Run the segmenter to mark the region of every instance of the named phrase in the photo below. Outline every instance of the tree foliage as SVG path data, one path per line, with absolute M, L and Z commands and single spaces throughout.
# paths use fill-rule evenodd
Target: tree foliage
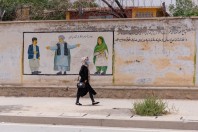
M 83 7 L 81 8 L 92 7 L 98 7 L 98 4 L 94 1 L 96 0 L 91 1 L 83 0 L 85 1 L 79 0 L 78 0 L 74 2 L 72 6 L 72 8 L 76 8 Z
M 6 11 L 4 16 L 3 19 L 5 21 L 9 20 L 10 21 L 15 20 L 16 18 L 16 10 L 21 8 L 24 6 L 29 6 L 30 8 L 30 19 L 33 20 L 48 20 L 46 19 L 56 20 L 65 19 L 65 15 L 66 11 L 70 8 L 78 9 L 80 8 L 93 7 L 98 7 L 97 2 L 96 4 L 95 0 L 90 1 L 84 0 L 85 1 L 79 0 L 78 0 L 73 3 L 70 2 L 70 0 L 0 0 L 0 8 Z
M 74 3 L 70 3 L 70 0 L 0 0 L 0 8 L 1 8 L 6 11 L 3 18 L 4 21 L 11 21 L 16 19 L 16 10 L 24 6 L 29 6 L 30 8 L 30 19 L 33 20 L 48 20 L 46 19 L 56 20 L 65 19 L 65 12 L 69 9 L 67 8 L 72 8 L 76 9 L 90 7 L 98 7 L 97 2 L 96 4 L 95 0 L 90 1 L 84 0 L 85 1 L 79 0 L 75 1 Z
M 71 6 L 71 4 L 69 0 L 48 0 L 50 1 L 46 0 L 48 1 L 45 8 L 46 11 L 50 11 L 52 12 L 45 15 L 45 19 L 54 19 L 52 20 L 60 19 L 58 20 L 62 19 L 65 19 L 65 13 L 67 9 Z
M 198 6 L 193 3 L 192 0 L 176 0 L 176 5 L 170 5 L 169 8 L 170 11 L 173 16 L 181 16 L 185 17 L 194 16 L 198 16 Z
M 30 6 L 31 11 L 30 14 L 30 18 L 34 20 L 38 20 L 43 19 L 41 20 L 50 19 L 65 19 L 65 12 L 71 5 L 70 1 L 68 0 L 0 0 L 0 8 L 4 9 L 6 12 L 4 17 L 3 20 L 14 20 L 16 17 L 15 13 L 17 8 L 19 8 L 25 5 L 26 6 Z

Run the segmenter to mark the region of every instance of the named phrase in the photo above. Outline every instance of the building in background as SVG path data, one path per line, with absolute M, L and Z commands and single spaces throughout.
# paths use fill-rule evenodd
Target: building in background
M 30 13 L 31 7 L 29 6 L 24 6 L 26 5 L 18 7 L 16 9 L 16 20 L 25 21 L 26 20 L 30 20 Z
M 66 20 L 77 19 L 106 19 L 119 18 L 111 9 L 107 7 L 100 8 L 96 7 L 98 8 L 85 8 L 80 10 L 70 9 L 66 12 Z M 166 10 L 163 6 L 155 6 L 151 7 L 128 7 L 124 8 L 124 11 L 128 19 L 129 18 L 141 18 L 158 17 L 165 17 L 169 16 Z M 116 11 L 121 14 L 119 7 L 115 8 Z

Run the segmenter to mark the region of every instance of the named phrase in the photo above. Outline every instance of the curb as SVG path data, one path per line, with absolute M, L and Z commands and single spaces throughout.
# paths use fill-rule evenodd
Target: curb
M 38 124 L 44 124 L 61 125 L 88 126 L 112 127 L 131 128 L 149 128 L 164 129 L 168 129 L 187 130 L 198 130 L 198 121 L 160 121 L 140 120 L 129 120 L 109 119 L 103 119 L 83 118 L 76 118 L 66 117 L 62 118 L 58 117 L 47 117 L 19 116 L 7 116 L 1 115 L 0 118 L 0 122 L 13 123 L 19 123 Z

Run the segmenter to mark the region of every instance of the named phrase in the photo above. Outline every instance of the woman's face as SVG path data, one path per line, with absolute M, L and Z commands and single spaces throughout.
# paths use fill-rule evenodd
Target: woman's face
M 102 43 L 102 39 L 100 38 L 98 38 L 98 44 L 101 45 Z
M 91 64 L 90 63 L 88 56 L 85 60 L 85 64 L 87 65 Z
M 89 61 L 89 59 L 90 58 L 86 57 L 85 61 Z

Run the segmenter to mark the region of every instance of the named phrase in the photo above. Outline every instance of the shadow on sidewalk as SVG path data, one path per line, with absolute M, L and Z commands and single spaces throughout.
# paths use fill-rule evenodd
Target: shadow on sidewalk
M 26 111 L 26 108 L 28 108 L 21 105 L 3 105 L 1 106 L 0 107 L 0 113 L 8 113 L 14 111 L 22 111 L 20 110 L 25 111 Z

